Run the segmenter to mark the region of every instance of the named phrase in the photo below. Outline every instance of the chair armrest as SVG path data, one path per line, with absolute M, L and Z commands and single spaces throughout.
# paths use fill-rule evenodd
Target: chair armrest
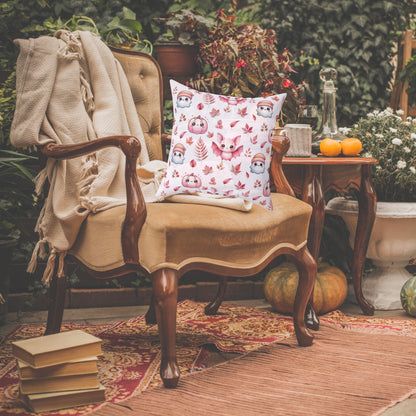
M 273 157 L 272 155 L 271 170 L 272 176 L 277 192 L 290 195 L 295 197 L 295 194 L 287 179 L 284 174 L 282 167 L 282 160 L 284 156 L 287 152 L 290 146 L 290 140 L 285 136 L 280 135 L 272 137 Z
M 41 149 L 42 153 L 48 157 L 59 159 L 68 159 L 77 157 L 91 153 L 103 148 L 111 146 L 119 147 L 122 150 L 126 157 L 125 179 L 126 183 L 126 213 L 122 229 L 122 248 L 124 260 L 127 264 L 139 265 L 138 240 L 140 231 L 145 221 L 147 213 L 144 198 L 139 183 L 137 175 L 137 160 L 141 150 L 141 144 L 137 138 L 129 136 L 111 136 L 92 141 L 71 145 L 58 145 L 54 143 L 50 143 L 46 145 Z

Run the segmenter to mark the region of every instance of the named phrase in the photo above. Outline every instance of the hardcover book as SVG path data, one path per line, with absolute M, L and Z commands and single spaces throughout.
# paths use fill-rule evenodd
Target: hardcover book
M 96 372 L 91 374 L 72 375 L 57 377 L 45 377 L 36 379 L 24 380 L 20 380 L 19 383 L 20 391 L 25 394 L 40 393 L 56 392 L 60 391 L 79 390 L 95 388 L 99 387 L 98 376 Z
M 21 394 L 20 396 L 29 409 L 35 412 L 42 412 L 92 404 L 99 403 L 105 400 L 105 388 L 100 385 L 99 387 L 94 389 L 78 390 L 59 392 L 48 393 L 30 394 Z
M 28 380 L 49 377 L 59 377 L 64 376 L 97 373 L 98 369 L 97 363 L 98 361 L 97 357 L 90 357 L 85 359 L 81 359 L 76 361 L 70 361 L 65 363 L 39 368 L 34 368 L 19 360 L 16 360 L 20 380 Z
M 102 353 L 101 348 L 101 339 L 87 333 L 81 330 L 73 330 L 50 335 L 43 336 L 12 342 L 12 351 L 14 356 L 18 359 L 34 368 L 40 368 L 64 363 L 69 361 L 78 360 L 99 355 Z

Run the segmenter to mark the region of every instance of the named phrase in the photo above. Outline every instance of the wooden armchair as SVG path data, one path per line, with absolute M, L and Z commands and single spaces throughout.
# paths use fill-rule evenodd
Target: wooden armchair
M 311 294 L 316 274 L 316 263 L 307 248 L 306 242 L 311 211 L 309 205 L 293 197 L 293 193 L 282 172 L 281 160 L 290 145 L 287 138 L 280 136 L 273 138 L 272 176 L 278 193 L 271 194 L 275 210 L 269 211 L 255 205 L 250 212 L 242 212 L 213 206 L 177 203 L 145 203 L 136 174 L 137 159 L 141 150 L 139 141 L 133 137 L 115 136 L 73 145 L 48 144 L 41 150 L 49 158 L 72 158 L 87 154 L 108 146 L 117 146 L 125 153 L 127 163 L 125 172 L 127 204 L 87 216 L 76 242 L 68 254 L 85 267 L 93 275 L 99 278 L 117 277 L 138 270 L 151 275 L 153 284 L 153 300 L 146 317 L 147 323 L 158 323 L 162 351 L 161 376 L 166 387 L 176 387 L 179 377 L 179 369 L 176 361 L 175 342 L 178 280 L 186 272 L 192 270 L 207 271 L 216 276 L 248 277 L 260 271 L 279 255 L 285 255 L 296 264 L 300 276 L 293 316 L 296 335 L 300 346 L 310 346 L 313 338 L 305 324 L 305 310 Z M 162 76 L 157 62 L 150 56 L 142 53 L 113 50 L 113 54 L 120 62 L 126 74 L 132 92 L 151 159 L 164 159 L 164 153 L 162 148 L 163 126 Z M 49 309 L 46 334 L 59 332 L 62 320 L 66 281 L 66 277 L 57 277 L 56 272 L 51 282 Z M 208 313 L 213 313 L 219 308 L 221 294 L 207 309 Z

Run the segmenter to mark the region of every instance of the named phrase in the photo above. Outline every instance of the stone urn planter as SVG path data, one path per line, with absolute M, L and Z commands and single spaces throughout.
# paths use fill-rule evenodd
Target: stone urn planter
M 412 275 L 405 268 L 411 259 L 416 257 L 416 203 L 396 202 L 377 202 L 376 217 L 370 239 L 366 257 L 371 259 L 375 267 L 374 271 L 363 277 L 362 289 L 365 297 L 377 310 L 388 310 L 401 309 L 400 292 L 403 285 Z M 329 201 L 326 207 L 326 213 L 342 216 L 350 233 L 349 240 L 353 248 L 358 215 L 358 202 L 339 197 Z

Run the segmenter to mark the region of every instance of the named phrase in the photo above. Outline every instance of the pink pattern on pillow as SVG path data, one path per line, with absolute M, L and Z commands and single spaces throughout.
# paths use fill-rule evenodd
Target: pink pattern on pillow
M 249 98 L 229 97 L 196 91 L 175 81 L 171 80 L 174 117 L 172 140 L 167 169 L 156 196 L 167 196 L 184 193 L 201 193 L 241 198 L 253 202 L 270 210 L 273 209 L 270 196 L 269 172 L 271 155 L 271 138 L 286 95 L 282 94 L 266 97 Z

